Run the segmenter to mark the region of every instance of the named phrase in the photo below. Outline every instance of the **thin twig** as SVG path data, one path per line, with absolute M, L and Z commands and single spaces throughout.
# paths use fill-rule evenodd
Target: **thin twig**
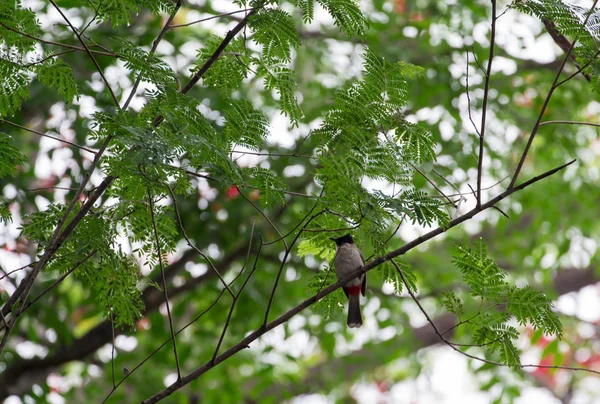
M 581 72 L 588 82 L 592 81 L 591 80 L 591 76 L 589 74 L 582 72 L 583 68 L 579 64 L 577 61 L 576 55 L 569 51 L 572 45 L 568 38 L 560 33 L 556 26 L 554 22 L 546 18 L 542 18 L 542 22 L 546 28 L 548 32 L 556 44 L 566 53 L 570 53 L 570 57 L 573 63 L 578 70 L 577 73 Z
M 245 27 L 248 22 L 249 18 L 257 12 L 260 8 L 253 8 L 233 29 L 228 32 L 219 46 L 200 68 L 190 79 L 186 85 L 181 91 L 181 94 L 187 94 L 213 65 L 219 58 L 225 49 L 238 33 Z M 164 116 L 160 115 L 154 119 L 153 123 L 155 126 L 164 120 Z
M 72 142 L 43 133 L 20 125 L 0 118 L 0 122 L 8 124 L 18 128 L 40 136 L 44 137 L 63 143 L 67 144 L 82 150 L 86 151 L 95 155 L 98 153 L 86 147 L 78 145 Z
M 247 9 L 238 10 L 231 12 L 220 14 L 194 21 L 189 23 L 175 25 L 171 25 L 167 28 L 170 29 L 185 27 L 200 23 L 207 21 L 224 17 L 240 13 L 247 12 L 252 10 L 252 8 L 245 8 Z
M 115 385 L 104 399 L 102 403 L 106 403 L 106 402 L 121 384 L 123 384 L 125 380 L 141 367 L 157 353 L 164 347 L 172 341 L 171 337 L 170 337 L 155 349 L 145 358 L 138 364 L 127 374 Z M 178 335 L 190 326 L 196 322 L 213 308 L 218 302 L 224 293 L 226 289 L 222 289 L 218 296 L 215 299 L 207 308 L 183 327 L 177 331 L 176 335 Z
M 52 45 L 85 52 L 86 50 L 85 48 L 73 45 L 51 41 L 30 35 L 25 32 L 21 31 L 9 26 L 2 22 L 0 22 L 0 26 L 1 26 L 8 30 L 33 40 L 50 45 Z M 117 57 L 116 53 L 102 51 L 90 50 L 92 52 L 96 54 L 106 56 Z
M 284 323 L 319 300 L 336 290 L 349 281 L 388 261 L 407 252 L 444 232 L 470 219 L 479 213 L 487 209 L 516 192 L 554 174 L 576 161 L 574 160 L 570 162 L 541 174 L 513 188 L 507 190 L 482 205 L 451 221 L 443 228 L 439 227 L 419 237 L 397 249 L 381 257 L 374 259 L 366 265 L 350 273 L 343 278 L 307 299 L 269 323 L 264 324 L 260 328 L 249 334 L 229 349 L 196 369 L 181 379 L 178 383 L 174 383 L 142 402 L 144 404 L 153 404 L 163 399 L 196 379 L 211 369 L 247 347 L 254 341 L 272 329 Z M 534 365 L 521 365 L 526 368 Z M 576 369 L 589 371 L 589 369 Z
M 481 138 L 481 135 L 478 128 L 473 119 L 472 114 L 472 110 L 471 106 L 472 104 L 470 96 L 469 83 L 469 52 L 467 52 L 466 57 L 467 57 L 466 72 L 466 89 L 465 91 L 467 99 L 467 104 L 468 116 L 472 126 L 474 129 L 479 138 Z M 473 52 L 474 54 L 474 50 L 473 48 Z
M 82 38 L 78 31 L 75 28 L 70 21 L 58 6 L 54 0 L 49 0 L 50 2 L 62 17 L 69 26 L 89 56 L 92 61 L 105 84 L 116 106 L 119 107 L 119 103 L 108 81 L 104 75 L 103 71 L 90 49 Z
M 247 151 L 242 151 L 232 150 L 231 153 L 241 154 L 245 154 L 258 156 L 273 157 L 293 157 L 308 158 L 312 160 L 313 156 L 301 154 L 291 153 L 266 153 Z
M 438 191 L 442 197 L 443 197 L 451 204 L 456 208 L 456 206 L 452 200 L 435 184 L 432 180 L 415 165 L 411 163 L 409 163 L 412 167 Z
M 1 280 L 7 277 L 12 274 L 30 267 L 36 264 L 38 262 L 36 261 L 23 266 L 16 269 L 12 270 L 8 272 L 3 271 L 4 275 L 0 276 L 0 280 Z
M 477 206 L 481 206 L 481 182 L 483 166 L 484 140 L 486 127 L 487 107 L 489 96 L 489 87 L 492 70 L 492 65 L 494 56 L 496 27 L 496 0 L 491 0 L 492 6 L 492 12 L 490 48 L 487 67 L 485 77 L 484 91 L 481 122 L 479 142 L 479 148 L 477 180 Z
M 112 385 L 114 389 L 116 385 L 115 374 L 115 365 L 114 361 L 115 355 L 115 331 L 114 324 L 113 309 L 110 303 L 110 299 L 107 295 L 107 299 L 110 313 L 110 317 L 112 336 L 111 362 L 112 374 Z
M 569 76 L 561 81 L 555 86 L 558 87 L 569 81 L 576 76 L 581 73 L 583 74 L 583 70 L 592 64 L 600 54 L 600 50 L 598 50 L 595 54 L 592 60 L 588 61 L 573 73 Z
M 30 302 L 26 306 L 23 311 L 27 310 L 30 307 L 43 297 L 47 293 L 58 285 L 79 267 L 89 259 L 93 257 L 97 252 L 97 250 L 92 250 L 88 255 L 79 261 L 71 268 L 60 277 Z
M 182 4 L 182 0 L 177 0 L 175 7 L 169 18 L 166 22 L 158 36 L 153 43 L 152 47 L 148 55 L 147 61 L 153 56 L 159 44 L 168 30 L 171 23 L 174 19 L 180 8 Z M 127 99 L 122 108 L 127 109 L 137 90 L 142 78 L 142 73 L 140 72 L 137 77 L 135 82 L 131 90 Z
M 538 131 L 542 120 L 554 91 L 557 87 L 557 84 L 565 65 L 571 54 L 577 42 L 577 38 L 575 38 L 565 56 L 556 74 L 550 89 L 539 113 L 535 124 L 532 130 L 524 150 L 516 168 L 510 183 L 508 187 L 509 189 L 513 188 L 517 180 L 526 158 L 529 150 Z M 593 10 L 598 2 L 598 0 L 595 0 L 590 10 L 583 23 L 584 27 L 591 16 Z
M 252 269 L 241 286 L 233 301 L 231 306 L 225 323 L 221 334 L 212 357 L 213 362 L 216 360 L 219 350 L 223 342 L 227 330 L 229 326 L 230 322 L 235 306 L 237 302 L 248 282 L 252 276 L 255 272 L 257 268 L 260 256 L 260 253 L 264 244 L 261 236 L 259 247 L 258 248 L 254 265 Z
M 34 62 L 22 65 L 25 68 L 31 67 L 42 63 L 49 59 L 71 53 L 75 51 L 75 49 L 72 49 L 64 51 L 50 54 L 43 58 Z
M 463 346 L 467 347 L 474 346 L 480 347 L 490 344 L 460 344 L 454 343 L 446 339 L 438 329 L 435 324 L 420 303 L 412 291 L 408 286 L 408 284 L 402 271 L 392 258 L 391 262 L 396 268 L 400 275 L 410 295 L 426 319 L 442 342 L 458 353 L 471 359 L 490 364 L 501 367 L 510 367 L 511 365 L 478 357 L 458 349 L 457 346 Z M 576 367 L 571 367 L 556 365 L 540 365 L 528 364 L 524 365 L 519 363 L 518 367 L 523 368 L 535 367 L 536 368 L 564 369 L 568 370 L 583 371 L 600 375 L 600 371 L 596 371 L 588 368 Z M 495 342 L 494 340 L 489 343 Z
M 243 194 L 239 187 L 235 186 L 240 196 L 247 202 L 256 210 L 257 210 L 270 225 L 275 231 L 278 234 L 279 238 L 282 242 L 286 251 L 290 249 L 289 248 L 285 239 L 280 232 L 277 227 L 269 218 L 259 207 Z
M 289 248 L 286 248 L 281 264 L 279 269 L 270 295 L 269 300 L 265 314 L 263 323 L 263 327 L 266 327 L 268 322 L 268 317 L 274 298 L 277 287 L 282 273 L 288 257 L 291 252 L 291 250 L 308 225 L 317 217 L 325 211 L 321 211 L 311 216 L 301 229 L 295 236 L 290 244 Z M 316 203 L 311 209 L 308 214 L 309 216 L 316 208 L 318 203 Z
M 223 277 L 208 256 L 202 252 L 199 248 L 194 245 L 188 237 L 183 225 L 174 192 L 168 184 L 164 184 L 168 189 L 172 199 L 178 225 L 188 245 L 198 253 L 202 257 L 208 262 L 212 270 L 216 274 L 220 281 L 223 285 L 225 290 L 227 290 L 232 298 L 236 298 L 234 294 Z
M 178 380 L 181 380 L 181 373 L 178 354 L 177 351 L 177 347 L 169 301 L 168 297 L 167 286 L 163 265 L 163 259 L 154 212 L 154 207 L 150 188 L 147 188 L 147 192 L 152 223 L 154 235 L 155 238 L 159 264 L 160 273 L 161 273 L 163 293 L 165 301 L 169 324 L 173 345 L 173 349 L 177 370 Z
M 483 311 L 481 311 L 481 303 L 479 309 L 477 313 L 465 320 L 461 320 L 441 333 L 442 336 L 462 325 L 468 323 L 475 318 L 488 311 L 495 308 L 501 304 L 499 303 L 496 304 L 488 308 Z M 482 298 L 481 302 L 482 304 L 483 300 Z
M 568 125 L 579 125 L 596 127 L 600 127 L 600 124 L 596 123 L 588 122 L 577 121 L 559 120 L 553 120 L 549 121 L 541 122 L 539 126 L 552 125 L 552 124 L 557 125 L 561 124 Z
M 171 341 L 170 337 L 154 350 L 119 381 L 113 389 L 108 394 L 103 401 L 104 404 L 119 386 L 130 376 Z M 205 315 L 216 305 L 224 294 L 226 289 L 223 288 L 212 303 L 203 311 L 174 334 L 178 335 Z M 254 218 L 251 230 L 249 246 L 245 262 L 239 272 L 229 284 L 229 286 L 233 285 L 237 279 L 241 276 L 247 264 L 252 247 L 252 242 L 255 228 L 256 218 Z M 256 269 L 256 262 L 253 268 Z M 262 244 L 262 238 L 261 240 L 261 246 Z

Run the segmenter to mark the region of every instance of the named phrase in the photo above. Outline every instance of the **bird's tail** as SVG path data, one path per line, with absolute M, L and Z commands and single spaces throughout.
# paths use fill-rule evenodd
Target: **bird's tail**
M 361 314 L 360 303 L 360 294 L 354 294 L 349 296 L 349 302 L 347 322 L 347 326 L 350 328 L 357 328 L 361 327 L 363 323 Z

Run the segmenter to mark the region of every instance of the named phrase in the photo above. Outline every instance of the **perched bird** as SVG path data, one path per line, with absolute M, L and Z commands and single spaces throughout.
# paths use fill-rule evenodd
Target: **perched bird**
M 334 264 L 338 280 L 343 278 L 363 266 L 364 266 L 364 259 L 360 250 L 355 244 L 352 235 L 348 234 L 338 238 L 329 238 L 336 243 L 336 254 L 334 260 Z M 343 286 L 343 290 L 349 301 L 347 324 L 348 328 L 356 328 L 361 327 L 363 323 L 360 308 L 360 294 L 365 295 L 366 287 L 366 274 L 363 274 L 349 281 Z

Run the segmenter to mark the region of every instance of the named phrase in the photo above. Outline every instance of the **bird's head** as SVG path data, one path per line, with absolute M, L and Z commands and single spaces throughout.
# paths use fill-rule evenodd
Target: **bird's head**
M 338 238 L 330 238 L 331 240 L 335 242 L 338 247 L 343 245 L 344 244 L 354 244 L 354 241 L 351 235 L 349 234 L 347 234 L 343 236 Z

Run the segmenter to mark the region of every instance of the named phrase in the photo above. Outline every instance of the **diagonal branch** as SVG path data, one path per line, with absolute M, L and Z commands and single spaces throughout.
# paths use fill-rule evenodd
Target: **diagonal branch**
M 414 302 L 416 303 L 419 309 L 433 329 L 435 333 L 441 341 L 455 351 L 471 359 L 490 364 L 501 367 L 510 367 L 510 365 L 476 356 L 459 349 L 458 346 L 464 346 L 452 342 L 445 338 L 434 323 L 413 292 L 410 288 L 402 271 L 395 261 L 391 259 L 391 262 L 396 268 L 401 277 L 404 284 Z M 535 368 L 558 369 L 581 371 L 600 375 L 600 371 L 582 367 L 575 367 L 556 365 L 519 364 L 518 368 Z
M 152 223 L 158 257 L 158 261 L 162 282 L 163 293 L 167 312 L 173 347 L 174 356 L 177 370 L 178 380 L 181 378 L 181 373 L 176 341 L 168 295 L 167 284 L 163 264 L 163 259 L 156 222 L 154 211 L 154 206 L 152 196 L 149 188 L 147 188 L 147 192 Z
M 174 11 L 172 12 L 155 41 L 154 41 L 151 49 L 148 55 L 148 59 L 153 56 L 159 44 L 170 27 L 170 25 L 174 19 L 180 8 L 183 0 L 177 0 Z M 142 78 L 142 74 L 140 73 L 137 78 L 133 86 L 127 99 L 122 108 L 127 109 L 137 90 Z
M 542 21 L 548 32 L 554 41 L 562 50 L 564 52 L 569 55 L 570 59 L 577 68 L 580 73 L 583 67 L 577 62 L 576 55 L 571 52 L 573 45 L 566 37 L 559 32 L 554 22 L 546 18 L 543 18 Z M 591 77 L 589 74 L 581 72 L 588 82 L 591 81 Z
M 53 140 L 67 144 L 82 150 L 86 151 L 95 155 L 98 153 L 86 147 L 78 145 L 74 143 L 64 139 L 59 138 L 28 128 L 4 119 L 0 118 L 0 122 L 8 124 L 18 128 L 35 134 L 39 136 L 49 138 Z
M 574 160 L 568 163 L 537 176 L 523 183 L 516 187 L 510 188 L 486 203 L 476 207 L 469 212 L 453 220 L 444 228 L 439 227 L 419 237 L 399 248 L 381 257 L 377 258 L 366 265 L 350 273 L 346 276 L 307 299 L 269 323 L 265 323 L 257 330 L 249 334 L 239 342 L 226 351 L 209 361 L 171 385 L 141 403 L 150 404 L 160 401 L 196 379 L 214 367 L 247 347 L 254 341 L 269 331 L 284 323 L 302 311 L 339 288 L 350 280 L 373 269 L 381 264 L 407 252 L 449 229 L 458 225 L 491 207 L 514 193 L 558 172 L 577 160 Z
M 548 93 L 540 111 L 536 122 L 532 130 L 524 150 L 509 184 L 508 189 L 513 188 L 517 180 L 526 158 L 529 150 L 538 131 L 543 117 L 545 113 L 553 93 L 560 84 L 558 81 L 569 58 L 577 42 L 577 37 L 571 44 L 556 74 L 551 87 Z M 583 23 L 584 27 L 585 26 L 598 2 L 598 0 L 595 0 L 590 10 Z
M 62 17 L 69 26 L 80 42 L 92 61 L 98 71 L 118 109 L 119 107 L 119 102 L 114 93 L 108 81 L 104 75 L 103 71 L 90 49 L 82 38 L 81 35 L 75 28 L 70 21 L 58 6 L 54 0 L 49 0 L 50 2 Z
M 477 206 L 481 206 L 481 186 L 482 170 L 484 147 L 484 139 L 486 127 L 487 107 L 489 96 L 489 91 L 490 79 L 492 72 L 492 64 L 494 56 L 497 17 L 496 16 L 496 0 L 492 0 L 492 14 L 491 29 L 490 48 L 487 68 L 485 72 L 485 78 L 484 91 L 481 122 L 479 144 L 478 171 L 477 172 Z

